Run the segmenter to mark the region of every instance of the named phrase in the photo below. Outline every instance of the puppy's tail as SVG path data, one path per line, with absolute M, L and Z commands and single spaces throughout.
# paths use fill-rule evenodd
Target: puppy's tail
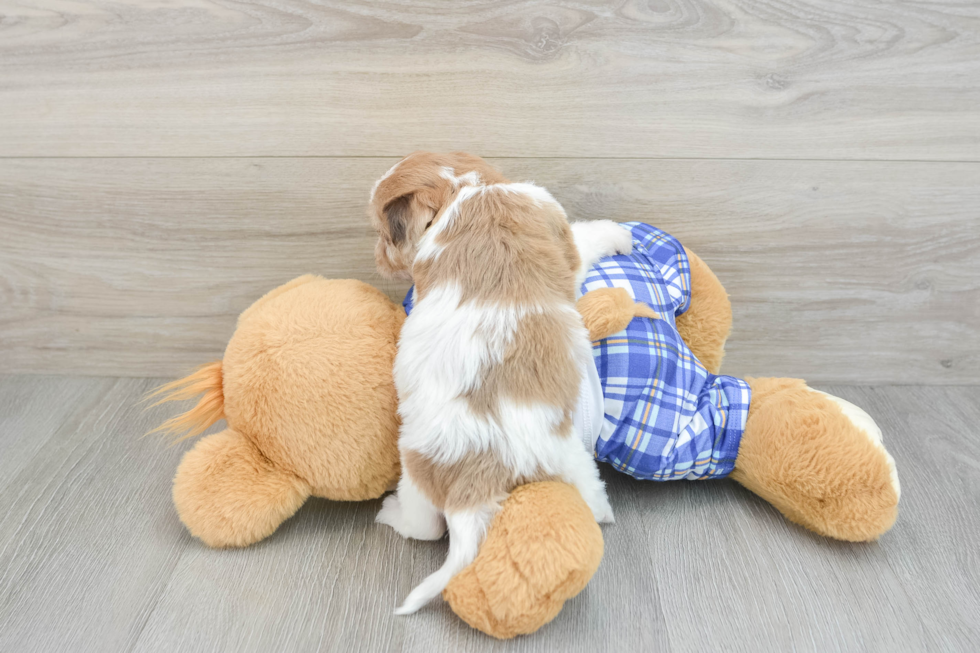
M 445 514 L 449 533 L 449 551 L 446 562 L 439 570 L 429 576 L 409 594 L 402 605 L 394 611 L 396 615 L 405 615 L 414 613 L 442 592 L 453 577 L 471 563 L 476 557 L 493 517 L 499 509 L 499 505 L 481 507 L 474 510 Z
M 172 401 L 189 399 L 197 395 L 203 395 L 194 407 L 168 420 L 145 435 L 161 432 L 174 436 L 184 433 L 174 441 L 177 442 L 199 435 L 216 422 L 224 417 L 224 406 L 222 361 L 215 361 L 199 368 L 189 375 L 159 387 L 145 397 L 144 401 L 163 396 L 149 407 Z

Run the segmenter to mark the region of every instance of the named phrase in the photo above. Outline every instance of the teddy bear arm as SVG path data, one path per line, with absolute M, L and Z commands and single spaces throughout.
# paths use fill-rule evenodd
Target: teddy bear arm
M 582 591 L 597 569 L 603 554 L 603 541 L 601 531 L 591 511 L 574 487 L 565 483 L 550 481 L 525 485 L 513 490 L 495 519 L 475 561 L 454 577 L 444 591 L 443 596 L 457 615 L 471 626 L 493 637 L 505 639 L 535 631 L 553 619 L 560 611 L 566 601 Z
M 611 287 L 596 289 L 588 292 L 577 301 L 576 307 L 581 316 L 588 331 L 590 340 L 595 341 L 603 339 L 626 328 L 635 315 L 638 308 L 643 306 L 635 303 L 627 291 L 622 288 Z
M 691 300 L 688 310 L 676 318 L 676 327 L 683 340 L 708 371 L 714 374 L 719 374 L 724 352 L 724 346 L 731 329 L 732 319 L 731 305 L 724 287 L 706 264 L 690 250 L 686 250 L 690 264 L 691 274 Z M 644 304 L 635 302 L 625 289 L 616 287 L 594 289 L 578 299 L 577 306 L 592 341 L 600 340 L 624 329 L 635 316 L 657 318 L 657 314 Z
M 267 537 L 284 521 L 294 514 L 311 493 L 309 485 L 297 476 L 274 465 L 246 438 L 230 428 L 202 439 L 184 455 L 174 478 L 173 498 L 180 518 L 190 532 L 210 547 L 229 547 L 246 546 Z

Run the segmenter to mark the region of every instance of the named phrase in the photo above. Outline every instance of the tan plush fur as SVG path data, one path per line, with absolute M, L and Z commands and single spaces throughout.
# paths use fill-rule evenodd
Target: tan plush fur
M 224 360 L 225 415 L 229 424 L 251 440 L 268 459 L 309 482 L 314 496 L 337 500 L 358 500 L 380 496 L 397 476 L 398 456 L 392 434 L 397 432 L 397 401 L 391 373 L 404 311 L 371 286 L 358 281 L 311 279 L 265 301 L 261 310 L 245 313 L 226 349 Z
M 889 465 L 884 453 L 844 415 L 838 405 L 821 395 L 808 390 L 804 381 L 798 379 L 776 378 L 749 379 L 752 395 L 749 414 L 732 478 L 773 504 L 789 519 L 823 535 L 849 541 L 864 541 L 876 539 L 891 527 L 897 516 L 898 497 L 891 483 Z
M 245 546 L 268 536 L 286 519 L 293 515 L 310 495 L 310 486 L 300 478 L 270 462 L 248 439 L 230 428 L 204 438 L 185 454 L 179 466 L 173 488 L 173 499 L 178 512 L 191 534 L 213 547 Z
M 716 276 L 704 262 L 692 251 L 685 248 L 690 263 L 692 299 L 688 310 L 676 319 L 677 330 L 687 345 L 710 373 L 719 375 L 724 353 L 724 347 L 731 330 L 732 322 L 731 305 L 726 291 Z
M 199 405 L 165 423 L 162 428 L 200 433 L 224 415 L 230 429 L 204 439 L 186 454 L 174 480 L 174 500 L 181 518 L 194 535 L 212 546 L 244 546 L 268 535 L 297 509 L 309 494 L 337 500 L 360 500 L 378 497 L 399 478 L 397 443 L 397 399 L 391 374 L 397 339 L 405 313 L 376 289 L 354 280 L 329 280 L 307 275 L 270 292 L 242 314 L 222 360 L 160 389 L 167 399 L 183 399 L 203 392 Z
M 589 292 L 578 300 L 577 307 L 589 332 L 590 339 L 594 341 L 603 339 L 626 328 L 630 321 L 637 316 L 653 318 L 658 317 L 655 311 L 643 303 L 635 302 L 626 290 L 622 288 L 601 288 Z
M 542 482 L 523 486 L 514 490 L 495 519 L 476 560 L 453 578 L 442 596 L 465 622 L 485 633 L 503 639 L 533 632 L 553 619 L 560 611 L 566 600 L 578 594 L 596 571 L 603 554 L 602 534 L 589 509 L 575 488 L 564 483 Z

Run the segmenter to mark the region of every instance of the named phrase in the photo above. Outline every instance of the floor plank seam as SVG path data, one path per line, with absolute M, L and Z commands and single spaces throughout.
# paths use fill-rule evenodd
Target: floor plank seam
M 890 163 L 913 164 L 980 164 L 980 159 L 934 159 L 846 158 L 802 158 L 780 157 L 722 157 L 652 156 L 648 157 L 626 156 L 565 156 L 482 154 L 485 158 L 493 160 L 595 161 L 664 161 L 776 162 L 827 163 Z M 48 156 L 0 156 L 0 161 L 35 160 L 174 160 L 178 159 L 199 160 L 269 159 L 376 160 L 400 159 L 405 153 L 393 154 L 354 155 L 254 154 L 232 155 L 154 155 L 70 156 L 66 155 Z

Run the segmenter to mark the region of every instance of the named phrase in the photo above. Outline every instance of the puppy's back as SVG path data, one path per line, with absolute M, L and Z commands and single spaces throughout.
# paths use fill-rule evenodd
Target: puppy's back
M 591 457 L 571 435 L 582 369 L 590 355 L 586 333 L 574 306 L 574 276 L 579 260 L 565 213 L 544 189 L 524 184 L 461 187 L 455 200 L 437 217 L 420 242 L 411 272 L 416 284 L 416 304 L 403 329 L 395 371 L 403 422 L 399 444 L 404 465 L 405 491 L 423 494 L 445 517 L 451 544 L 445 564 L 410 593 L 397 614 L 412 613 L 444 589 L 450 578 L 471 563 L 501 501 L 518 484 L 558 477 L 565 479 L 571 469 L 590 471 L 600 485 Z
M 549 464 L 555 452 L 548 439 L 570 437 L 584 359 L 589 357 L 587 339 L 574 305 L 574 273 L 579 259 L 563 209 L 544 189 L 526 183 L 464 188 L 422 241 L 413 269 L 417 304 L 406 324 L 396 376 L 403 399 L 404 434 L 419 433 L 422 439 L 403 443 L 426 456 L 413 466 L 430 468 L 424 476 L 432 478 L 432 465 L 457 465 L 474 452 L 496 451 L 497 459 L 486 464 L 511 472 L 493 490 L 508 492 L 516 483 L 550 476 L 558 466 Z M 463 482 L 469 474 L 440 473 L 440 486 L 450 479 Z M 427 495 L 450 496 L 452 487 L 430 487 Z M 500 426 L 485 433 L 477 426 L 487 422 Z

